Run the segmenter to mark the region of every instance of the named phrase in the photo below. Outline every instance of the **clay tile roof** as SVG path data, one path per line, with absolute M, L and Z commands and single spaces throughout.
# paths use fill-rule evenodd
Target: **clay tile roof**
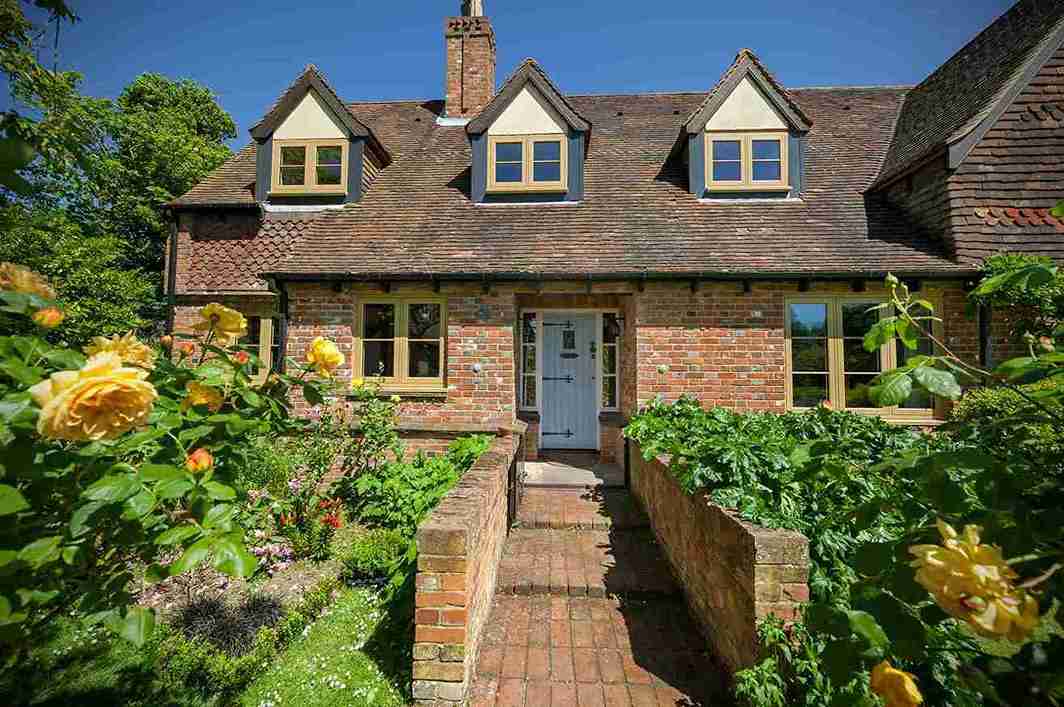
M 908 94 L 899 114 L 893 138 L 876 185 L 884 183 L 918 165 L 944 148 L 960 143 L 983 126 L 989 127 L 996 112 L 1004 108 L 1025 83 L 1024 76 L 1045 60 L 1046 54 L 1059 47 L 1064 36 L 1064 3 L 1060 0 L 1021 0 L 981 32 Z
M 972 268 L 950 261 L 942 244 L 883 201 L 861 195 L 877 175 L 905 89 L 895 88 L 793 89 L 811 124 L 801 198 L 769 202 L 702 202 L 687 190 L 687 167 L 673 149 L 681 121 L 706 99 L 703 93 L 567 96 L 572 109 L 594 125 L 596 147 L 586 156 L 584 200 L 578 203 L 519 205 L 472 203 L 469 194 L 470 141 L 465 128 L 415 118 L 432 114 L 421 103 L 373 104 L 363 113 L 357 103 L 351 109 L 372 127 L 391 126 L 383 139 L 403 142 L 394 163 L 380 173 L 362 200 L 314 218 L 288 256 L 261 272 L 292 279 L 325 277 L 392 278 L 452 276 L 555 278 L 570 276 L 652 276 L 838 273 L 872 277 L 889 270 L 899 273 L 967 275 Z
M 748 76 L 758 84 L 766 96 L 787 119 L 795 129 L 802 131 L 810 130 L 811 121 L 794 98 L 772 75 L 760 61 L 754 52 L 747 48 L 743 48 L 737 54 L 732 64 L 724 73 L 719 81 L 709 92 L 705 99 L 687 119 L 686 124 L 688 132 L 695 133 L 703 130 L 712 116 L 740 82 Z
M 168 205 L 175 207 L 192 206 L 209 208 L 232 207 L 257 207 L 255 195 L 256 149 L 255 144 L 249 144 L 239 151 L 182 196 L 171 201 Z
M 534 59 L 526 58 L 516 70 L 510 75 L 490 102 L 467 126 L 467 133 L 472 134 L 479 134 L 486 131 L 524 87 L 531 83 L 572 129 L 579 131 L 589 131 L 592 125 L 575 110 L 550 79 L 546 73 Z

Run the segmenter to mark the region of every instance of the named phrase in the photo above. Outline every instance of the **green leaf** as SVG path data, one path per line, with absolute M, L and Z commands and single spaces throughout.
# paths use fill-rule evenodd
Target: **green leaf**
M 209 497 L 216 500 L 231 500 L 236 498 L 236 492 L 232 487 L 213 481 L 205 483 L 203 486 L 207 491 Z
M 75 349 L 54 348 L 43 354 L 43 358 L 55 368 L 65 370 L 76 370 L 82 368 L 86 361 L 86 357 Z
M 29 508 L 29 504 L 21 493 L 14 487 L 4 484 L 0 484 L 0 516 L 10 515 L 24 510 Z
M 178 438 L 183 444 L 188 445 L 213 432 L 215 428 L 210 425 L 198 425 L 181 431 L 178 435 Z
M 170 575 L 178 575 L 193 569 L 205 560 L 211 549 L 211 538 L 205 537 L 188 547 L 178 560 L 173 563 L 170 567 Z
M 919 336 L 917 328 L 904 319 L 899 319 L 895 327 L 896 334 L 903 344 L 909 350 L 916 350 L 919 345 Z
M 874 404 L 880 407 L 886 407 L 900 404 L 909 398 L 912 391 L 912 382 L 907 373 L 892 371 L 880 375 L 873 381 L 873 385 L 869 389 L 869 394 Z
M 91 500 L 110 502 L 117 502 L 122 501 L 138 492 L 141 487 L 141 483 L 134 475 L 107 475 L 90 486 L 83 492 L 83 496 Z
M 302 388 L 304 396 L 307 402 L 312 406 L 324 404 L 325 400 L 318 387 L 313 382 L 302 382 Z
M 1056 204 L 1050 211 L 1051 215 L 1059 219 L 1064 218 L 1064 200 Z
M 925 389 L 935 395 L 954 400 L 960 397 L 962 391 L 953 374 L 948 371 L 927 367 L 918 367 L 912 373 L 913 378 Z
M 0 567 L 4 567 L 12 563 L 17 558 L 18 554 L 16 551 L 7 549 L 0 549 Z
M 177 479 L 185 479 L 186 473 L 174 465 L 166 464 L 147 463 L 140 466 L 140 472 L 141 476 L 144 480 L 151 481 L 169 481 Z
M 124 506 L 130 518 L 140 518 L 146 515 L 152 511 L 156 504 L 156 496 L 148 489 L 143 489 L 139 492 L 125 501 Z
M 148 583 L 153 584 L 157 583 L 166 579 L 169 575 L 167 568 L 157 563 L 153 563 L 145 569 L 145 579 Z
M 70 533 L 73 538 L 78 538 L 84 535 L 90 531 L 92 527 L 88 522 L 92 515 L 109 503 L 102 501 L 94 501 L 80 506 L 73 511 L 69 524 Z
M 219 504 L 212 507 L 207 513 L 203 521 L 203 527 L 210 529 L 215 528 L 222 527 L 227 530 L 231 520 L 236 511 L 236 506 L 229 504 Z
M 889 342 L 893 339 L 895 334 L 896 317 L 889 317 L 876 321 L 865 335 L 863 340 L 863 344 L 866 351 L 873 352 L 878 351 L 881 347 Z
M 1021 377 L 1038 364 L 1038 359 L 1030 357 L 1019 357 L 1004 361 L 995 368 L 993 372 L 995 376 L 1003 377 L 1008 380 L 1012 380 Z
M 1034 289 L 1053 280 L 1057 271 L 1056 267 L 1037 264 L 1033 264 L 1015 270 L 1011 270 L 988 278 L 972 291 L 972 295 L 977 297 L 991 294 L 1000 290 L 1013 288 L 1028 289 Z
M 167 530 L 159 535 L 155 540 L 155 544 L 160 545 L 177 545 L 194 536 L 200 532 L 200 529 L 194 525 L 182 525 Z
M 230 537 L 226 536 L 219 539 L 213 544 L 212 548 L 214 555 L 214 567 L 218 570 L 231 576 L 245 578 L 250 577 L 258 567 L 258 560 L 248 552 L 242 543 L 236 541 Z
M 45 564 L 56 561 L 60 557 L 60 552 L 59 548 L 61 540 L 60 536 L 51 536 L 49 537 L 41 538 L 22 548 L 18 555 L 19 559 L 37 568 Z
M 851 630 L 866 642 L 871 648 L 885 650 L 889 647 L 890 642 L 886 634 L 873 616 L 866 611 L 846 611 L 848 617 Z
M 150 636 L 155 627 L 155 615 L 153 610 L 139 606 L 133 606 L 128 609 L 126 616 L 122 617 L 116 613 L 107 618 L 103 623 L 113 632 L 137 646 L 142 646 Z
M 22 386 L 27 387 L 32 386 L 41 381 L 43 377 L 42 373 L 39 368 L 29 366 L 17 359 L 8 358 L 0 360 L 0 372 L 2 372 Z
M 162 482 L 154 488 L 158 497 L 163 500 L 169 500 L 182 497 L 195 486 L 191 481 L 181 478 Z

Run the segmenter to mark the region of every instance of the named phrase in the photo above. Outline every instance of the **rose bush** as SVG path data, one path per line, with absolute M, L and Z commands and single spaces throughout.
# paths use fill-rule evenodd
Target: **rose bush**
M 11 656 L 27 645 L 44 623 L 60 612 L 73 611 L 132 640 L 142 642 L 154 627 L 154 613 L 133 603 L 134 592 L 143 585 L 192 570 L 204 562 L 229 575 L 248 577 L 259 565 L 246 547 L 242 529 L 234 520 L 236 493 L 230 478 L 250 435 L 295 435 L 309 423 L 290 415 L 288 392 L 297 386 L 310 401 L 321 401 L 326 391 L 311 366 L 296 366 L 295 375 L 276 375 L 259 385 L 250 376 L 259 364 L 256 356 L 230 348 L 247 329 L 243 315 L 219 304 L 204 306 L 195 339 L 173 342 L 160 352 L 132 336 L 93 339 L 85 353 L 49 343 L 39 336 L 0 336 L 0 647 Z M 0 311 L 33 320 L 38 313 L 62 309 L 49 282 L 20 266 L 2 262 L 0 266 Z

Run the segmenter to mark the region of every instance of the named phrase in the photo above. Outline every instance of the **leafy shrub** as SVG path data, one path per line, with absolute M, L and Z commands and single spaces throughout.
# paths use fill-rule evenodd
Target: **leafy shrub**
M 1064 273 L 1056 272 L 1048 281 L 1032 286 L 1025 280 L 1019 280 L 985 293 L 978 290 L 971 295 L 972 302 L 993 306 L 995 310 L 995 318 L 1002 317 L 1011 337 L 1017 341 L 1028 332 L 1037 336 L 1050 334 L 1058 323 L 1064 320 Z M 1018 253 L 1000 253 L 986 259 L 983 264 L 984 282 L 993 277 L 1021 271 L 1033 265 L 1051 266 L 1053 262 L 1049 257 Z
M 671 456 L 671 471 L 687 491 L 706 490 L 717 504 L 738 510 L 742 517 L 761 526 L 798 530 L 809 538 L 812 567 L 810 586 L 815 596 L 845 598 L 845 587 L 855 576 L 849 565 L 850 556 L 858 541 L 888 538 L 898 519 L 891 513 L 880 513 L 877 501 L 890 497 L 896 480 L 874 467 L 883 459 L 929 443 L 926 437 L 876 418 L 821 407 L 804 412 L 774 413 L 738 413 L 723 408 L 703 409 L 696 400 L 685 397 L 672 404 L 655 401 L 632 420 L 625 433 L 639 444 L 647 459 L 663 454 Z M 861 507 L 874 508 L 879 524 L 861 532 L 856 529 L 857 512 Z M 809 450 L 806 445 L 818 440 L 830 452 L 815 465 L 805 465 Z
M 451 444 L 446 454 L 438 456 L 429 456 L 419 452 L 411 461 L 394 461 L 380 465 L 354 479 L 350 491 L 353 511 L 362 522 L 372 527 L 393 529 L 412 539 L 419 524 L 455 484 L 461 476 L 490 445 L 491 436 L 477 435 L 457 440 Z
M 954 405 L 951 417 L 955 421 L 970 424 L 977 429 L 985 444 L 1003 449 L 1021 449 L 1032 455 L 1059 462 L 1064 459 L 1064 436 L 1053 424 L 1045 422 L 1034 422 L 1022 425 L 1001 426 L 997 423 L 1010 417 L 1031 413 L 1031 403 L 1018 392 L 1008 387 L 980 387 L 970 388 Z M 1045 379 L 1036 383 L 1017 387 L 1030 398 L 1040 399 L 1050 410 L 1061 411 L 1061 405 L 1048 397 L 1057 393 L 1061 383 L 1059 379 Z
M 411 540 L 397 530 L 378 528 L 369 530 L 354 539 L 344 560 L 344 576 L 348 579 L 360 579 L 364 578 L 375 579 L 386 577 L 392 574 L 410 546 Z

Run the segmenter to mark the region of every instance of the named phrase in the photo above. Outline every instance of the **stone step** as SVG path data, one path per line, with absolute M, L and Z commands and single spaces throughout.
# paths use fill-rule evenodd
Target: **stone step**
M 522 528 L 539 529 L 594 529 L 598 530 L 644 528 L 648 527 L 648 518 L 630 494 L 624 489 L 587 488 L 583 489 L 526 487 L 519 506 L 515 525 Z
M 498 571 L 497 593 L 505 595 L 546 595 L 580 597 L 673 598 L 681 595 L 681 590 L 673 578 L 668 564 L 649 528 L 601 530 L 547 529 L 520 528 L 511 530 Z

